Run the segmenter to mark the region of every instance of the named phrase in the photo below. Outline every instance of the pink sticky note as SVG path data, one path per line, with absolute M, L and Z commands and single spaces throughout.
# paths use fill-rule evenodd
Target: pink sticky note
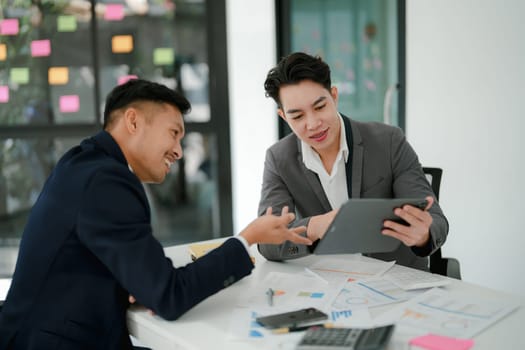
M 45 39 L 47 40 L 36 40 L 31 42 L 31 55 L 34 57 L 40 57 L 49 56 L 51 53 L 51 45 L 50 40 Z
M 0 20 L 0 35 L 17 35 L 19 32 L 19 23 L 18 19 L 3 19 L 5 20 Z
M 118 85 L 121 85 L 125 83 L 130 80 L 134 79 L 138 79 L 138 76 L 134 75 L 126 75 L 118 78 Z
M 80 107 L 79 104 L 80 104 L 78 95 L 62 95 L 64 96 L 60 96 L 59 103 L 59 108 L 60 112 L 65 113 L 71 113 L 78 112 Z
M 121 4 L 107 4 L 104 16 L 104 19 L 108 21 L 119 21 L 123 19 L 124 17 L 124 6 Z
M 9 90 L 8 86 L 0 86 L 0 103 L 7 103 L 9 100 Z
M 463 339 L 444 336 L 431 334 L 426 335 L 414 338 L 409 341 L 409 344 L 431 350 L 467 350 L 471 348 L 474 344 L 474 339 Z

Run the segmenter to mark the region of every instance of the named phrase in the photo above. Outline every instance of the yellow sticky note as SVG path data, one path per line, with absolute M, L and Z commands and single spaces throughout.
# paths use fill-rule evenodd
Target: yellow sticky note
M 117 35 L 112 37 L 112 52 L 115 53 L 128 53 L 132 51 L 133 49 L 133 37 L 130 35 Z
M 10 80 L 15 83 L 22 84 L 27 84 L 29 81 L 29 69 L 24 67 L 21 67 L 17 68 L 12 68 L 10 71 Z
M 7 56 L 7 48 L 5 44 L 0 44 L 0 61 L 5 61 Z
M 166 65 L 173 64 L 174 60 L 174 50 L 171 48 L 158 48 L 154 50 L 154 55 L 153 60 L 155 65 Z
M 69 75 L 69 69 L 66 67 L 51 67 L 48 71 L 48 81 L 50 85 L 63 85 L 68 83 Z
M 71 15 L 61 15 L 57 17 L 57 31 L 60 32 L 73 32 L 77 30 L 77 21 L 75 16 Z

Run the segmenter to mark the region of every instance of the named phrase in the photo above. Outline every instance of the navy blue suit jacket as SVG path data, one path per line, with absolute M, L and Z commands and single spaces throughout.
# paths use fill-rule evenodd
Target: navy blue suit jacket
M 184 267 L 174 268 L 170 259 L 165 257 L 162 246 L 152 235 L 150 221 L 150 207 L 142 184 L 130 170 L 121 150 L 109 133 L 103 131 L 93 137 L 85 140 L 65 154 L 52 172 L 30 214 L 21 242 L 19 255 L 11 287 L 0 315 L 0 349 L 126 349 L 131 347 L 126 322 L 129 293 L 141 303 L 165 319 L 173 320 L 207 297 L 251 273 L 253 266 L 246 250 L 240 241 L 233 238 L 228 240 L 218 249 Z

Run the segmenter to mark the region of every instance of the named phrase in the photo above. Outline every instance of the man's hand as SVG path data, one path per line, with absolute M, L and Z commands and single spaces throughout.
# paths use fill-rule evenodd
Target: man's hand
M 393 237 L 399 240 L 409 247 L 414 246 L 422 247 L 427 243 L 430 237 L 430 227 L 433 221 L 432 216 L 427 212 L 432 206 L 434 202 L 433 197 L 426 197 L 427 203 L 426 208 L 422 210 L 410 205 L 406 205 L 401 208 L 396 208 L 394 213 L 409 224 L 408 226 L 387 219 L 384 223 L 385 229 L 382 230 L 382 234 Z
M 323 238 L 323 237 L 338 211 L 340 209 L 336 209 L 331 211 L 324 214 L 311 217 L 308 224 L 307 233 L 307 237 L 314 241 Z
M 130 294 L 128 298 L 129 303 L 132 304 L 136 303 L 136 300 L 134 296 Z M 151 309 L 147 309 L 149 314 L 152 316 L 156 315 L 155 314 Z
M 288 228 L 289 223 L 294 220 L 295 216 L 293 213 L 288 213 L 288 207 L 283 208 L 280 216 L 276 216 L 272 215 L 272 210 L 270 206 L 266 212 L 267 213 L 253 221 L 239 234 L 245 238 L 249 245 L 257 243 L 276 244 L 280 244 L 286 241 L 290 241 L 299 244 L 311 245 L 313 241 L 300 235 L 301 233 L 306 231 L 306 227 L 302 226 L 293 228 Z

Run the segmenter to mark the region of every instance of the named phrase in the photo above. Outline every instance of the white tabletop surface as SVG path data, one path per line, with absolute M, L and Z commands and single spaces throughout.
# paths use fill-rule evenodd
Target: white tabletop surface
M 313 256 L 292 260 L 282 263 L 268 261 L 258 253 L 256 247 L 252 246 L 251 251 L 256 260 L 255 268 L 249 276 L 203 301 L 185 314 L 175 321 L 166 321 L 157 316 L 150 315 L 146 310 L 139 308 L 132 308 L 128 313 L 128 324 L 131 334 L 143 344 L 155 350 L 172 349 L 256 349 L 261 348 L 261 344 L 256 342 L 233 340 L 229 334 L 231 313 L 242 293 L 258 283 L 270 272 L 301 273 L 305 268 L 322 257 Z M 478 286 L 462 281 L 454 280 L 451 284 L 443 288 L 464 293 L 469 293 L 477 297 L 484 297 L 516 302 L 522 305 L 506 317 L 474 337 L 474 349 L 525 349 L 525 334 L 521 334 L 525 328 L 525 302 L 524 298 Z M 187 244 L 165 248 L 166 254 L 172 259 L 175 266 L 183 266 L 191 261 L 187 249 Z M 404 339 L 395 332 L 387 350 L 411 349 Z M 288 336 L 287 341 L 274 348 L 285 349 L 293 349 L 296 340 L 290 341 Z M 371 309 L 371 315 L 374 317 L 388 309 L 388 307 Z M 298 340 L 301 334 L 297 333 Z

